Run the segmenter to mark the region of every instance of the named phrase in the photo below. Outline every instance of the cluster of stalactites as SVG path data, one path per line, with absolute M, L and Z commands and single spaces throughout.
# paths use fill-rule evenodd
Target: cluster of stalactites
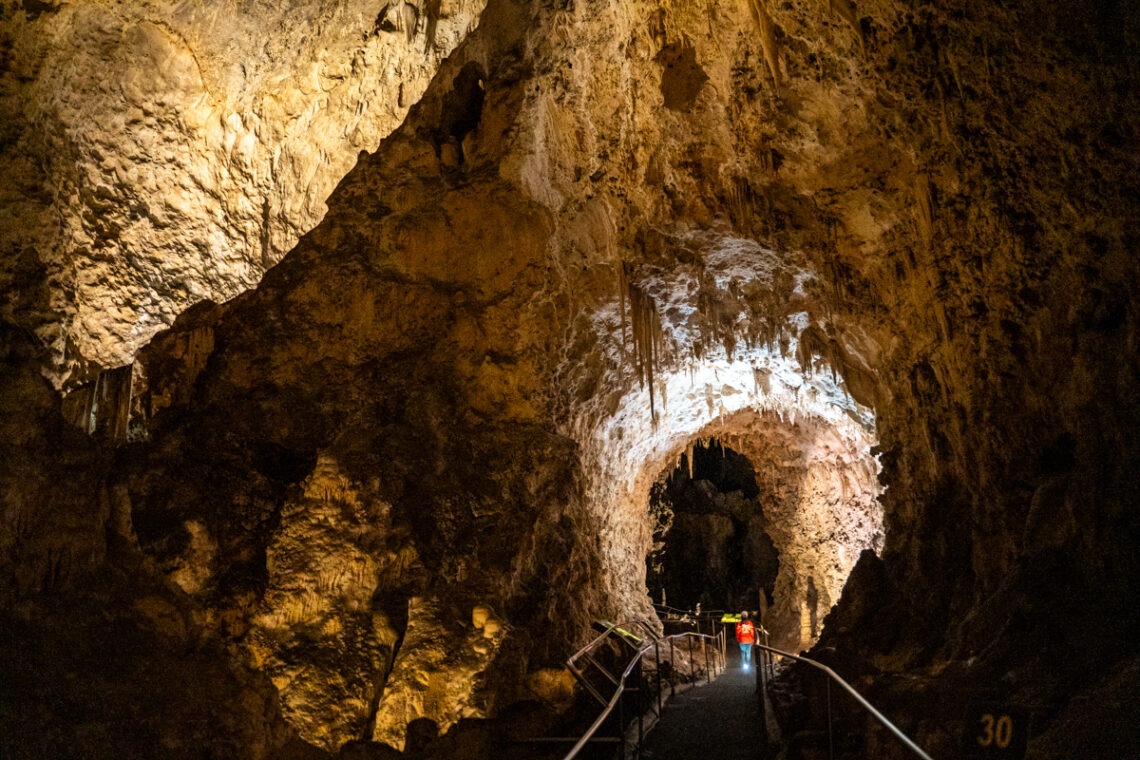
M 682 451 L 678 453 L 674 469 L 680 469 L 684 462 L 687 466 L 689 480 L 693 480 L 694 470 L 694 452 L 697 447 L 708 449 L 719 447 L 723 459 L 726 455 L 726 450 L 740 451 L 744 450 L 744 438 L 740 436 L 730 436 L 727 445 L 725 438 L 720 436 L 710 436 L 708 437 L 698 437 L 691 440 Z
M 809 377 L 821 371 L 829 371 L 833 382 L 838 382 L 838 374 L 854 367 L 842 345 L 817 323 L 797 323 L 795 302 L 787 295 L 795 291 L 794 273 L 782 267 L 771 274 L 772 281 L 764 287 L 732 279 L 724 286 L 718 283 L 715 275 L 703 267 L 697 271 L 694 308 L 697 316 L 690 324 L 698 333 L 689 337 L 686 345 L 675 345 L 673 341 L 688 330 L 680 324 L 671 332 L 643 275 L 636 283 L 637 266 L 623 261 L 619 269 L 620 311 L 623 355 L 631 356 L 642 389 L 648 385 L 651 419 L 656 420 L 656 406 L 664 390 L 655 383 L 655 378 L 674 361 L 687 354 L 690 360 L 699 364 L 722 347 L 730 363 L 741 354 L 764 348 L 782 358 L 795 357 L 804 375 Z M 754 367 L 756 393 L 771 391 L 769 372 L 765 368 Z
M 654 298 L 629 278 L 630 266 L 624 261 L 620 270 L 621 318 L 623 350 L 627 344 L 627 333 L 631 334 L 637 374 L 642 387 L 648 386 L 649 391 L 651 418 L 656 418 L 655 408 L 654 375 L 662 357 L 664 342 L 660 319 Z M 627 331 L 627 300 L 629 330 Z
M 819 370 L 821 364 L 830 370 L 832 381 L 836 380 L 836 367 L 843 367 L 847 362 L 845 353 L 837 341 L 830 338 L 818 327 L 813 325 L 804 330 L 800 335 L 797 347 L 797 360 L 805 375 L 810 375 Z
M 750 349 L 764 345 L 786 358 L 795 330 L 789 331 L 785 320 L 758 311 L 750 304 L 745 307 L 750 313 L 746 319 L 739 319 L 740 308 L 736 306 L 742 299 L 738 284 L 730 283 L 728 287 L 729 305 L 711 274 L 703 271 L 698 274 L 696 311 L 700 316 L 700 334 L 688 348 L 690 359 L 698 361 L 703 360 L 718 347 L 723 347 L 727 359 L 732 362 L 738 346 L 742 344 Z M 623 351 L 629 351 L 631 337 L 635 367 L 642 387 L 649 386 L 651 409 L 655 408 L 654 376 L 661 368 L 671 346 L 667 343 L 656 299 L 632 279 L 633 267 L 627 262 L 622 262 L 619 273 L 620 313 Z

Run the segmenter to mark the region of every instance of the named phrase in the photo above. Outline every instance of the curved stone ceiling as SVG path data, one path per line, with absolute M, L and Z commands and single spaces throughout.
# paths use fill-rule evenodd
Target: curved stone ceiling
M 780 254 L 730 234 L 706 231 L 678 236 L 670 245 L 679 260 L 627 271 L 627 292 L 619 302 L 596 312 L 593 321 L 601 349 L 609 358 L 611 390 L 583 400 L 571 410 L 566 432 L 581 444 L 589 486 L 587 499 L 600 525 L 612 591 L 623 609 L 649 614 L 644 587 L 645 558 L 651 548 L 651 527 L 646 509 L 652 483 L 697 440 L 716 437 L 752 460 L 761 490 L 771 496 L 764 512 L 776 527 L 771 533 L 782 559 L 772 626 L 780 644 L 793 648 L 808 644 L 815 634 L 801 636 L 801 616 L 810 577 L 830 607 L 838 598 L 848 573 L 863 549 L 882 546 L 882 507 L 877 503 L 879 466 L 871 451 L 877 443 L 873 411 L 854 399 L 841 378 L 801 343 L 800 336 L 811 326 L 818 303 L 811 292 L 814 277 L 796 266 L 794 253 Z M 653 376 L 633 370 L 648 361 L 651 350 L 656 356 Z M 648 327 L 638 308 L 653 309 Z M 612 390 L 626 388 L 615 398 Z

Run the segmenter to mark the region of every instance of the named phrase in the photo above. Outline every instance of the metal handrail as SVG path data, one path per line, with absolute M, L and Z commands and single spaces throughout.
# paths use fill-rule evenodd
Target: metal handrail
M 693 621 L 706 620 L 710 621 L 717 620 L 727 611 L 720 609 L 711 609 L 698 611 L 691 609 L 682 609 L 657 603 L 653 603 L 654 610 L 660 615 L 672 615 L 682 619 Z
M 626 680 L 636 667 L 640 667 L 644 655 L 653 648 L 658 654 L 661 641 L 669 641 L 671 646 L 674 639 L 692 637 L 702 639 L 702 645 L 719 638 L 705 634 L 687 632 L 659 637 L 645 624 L 637 620 L 624 627 L 639 627 L 649 635 L 643 645 L 635 648 L 635 653 L 616 682 L 616 687 L 612 696 L 607 702 L 601 699 L 594 688 L 587 683 L 575 664 L 578 659 L 588 656 L 589 652 L 617 631 L 621 634 L 627 633 L 621 625 L 612 624 L 601 634 L 569 658 L 567 662 L 569 668 L 598 700 L 603 703 L 604 709 L 562 760 L 573 760 L 585 745 L 589 742 L 618 705 L 626 689 Z M 660 712 L 661 687 L 660 682 L 660 664 L 658 660 L 657 675 L 658 716 Z M 706 679 L 711 681 L 707 647 L 704 648 Z M 640 726 L 641 716 L 639 709 L 639 751 L 642 737 Z M 693 668 L 693 658 L 690 646 L 690 676 Z M 725 666 L 722 654 L 719 667 L 723 671 Z M 719 654 L 724 648 L 720 646 L 713 651 Z M 623 724 L 619 729 L 624 734 L 625 728 Z M 612 675 L 605 671 L 608 678 L 613 679 Z M 622 640 L 628 642 L 626 636 L 622 635 Z M 588 658 L 597 668 L 597 663 Z
M 652 639 L 656 638 L 653 631 L 646 624 L 641 621 L 632 621 L 632 622 L 621 624 L 609 624 L 604 631 L 568 658 L 568 662 L 573 662 L 582 656 L 602 642 L 610 637 L 613 632 L 623 633 L 625 627 L 638 627 Z M 622 641 L 629 641 L 626 637 L 622 636 Z
M 820 670 L 846 690 L 865 709 L 918 756 L 926 760 L 934 760 L 929 755 L 879 711 L 831 668 L 813 659 L 794 654 L 763 644 L 757 643 L 753 645 L 759 649 L 798 661 Z M 764 666 L 757 667 L 758 675 L 762 675 L 764 671 Z M 829 720 L 830 718 L 830 703 L 829 705 Z

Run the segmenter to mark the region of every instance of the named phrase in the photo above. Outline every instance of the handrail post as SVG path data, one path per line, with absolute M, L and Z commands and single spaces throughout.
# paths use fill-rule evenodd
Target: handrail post
M 690 683 L 695 684 L 696 680 L 695 669 L 695 661 L 693 657 L 692 644 L 692 637 L 687 635 L 690 670 Z
M 676 674 L 676 662 L 674 654 L 674 643 L 673 638 L 669 637 L 670 655 L 670 661 L 672 676 L 670 679 L 671 697 L 675 696 Z
M 829 760 L 834 760 L 833 732 L 831 694 L 830 678 L 824 675 L 826 685 L 827 705 L 828 738 L 829 750 Z
M 624 719 L 624 702 L 625 704 L 624 693 L 618 697 L 618 725 L 617 729 L 620 747 L 620 758 L 624 760 L 626 756 L 625 724 Z
M 643 661 L 639 660 L 638 673 L 637 702 L 638 742 L 636 753 L 636 757 L 640 760 L 644 738 L 643 719 L 644 703 L 643 699 L 644 683 Z
M 770 678 L 774 678 L 774 660 L 773 653 L 765 649 L 765 666 L 769 669 L 768 676 Z M 765 646 L 770 646 L 770 638 L 768 632 L 764 631 Z
M 766 695 L 768 676 L 766 666 L 763 661 L 758 661 L 756 671 L 757 691 L 759 703 L 759 709 L 763 719 L 765 736 L 768 740 L 767 708 Z M 763 654 L 767 655 L 766 650 Z
M 720 662 L 719 657 L 720 653 L 719 640 L 719 633 L 714 635 L 710 643 L 713 651 L 713 666 L 717 669 L 718 675 L 724 671 L 720 666 Z
M 654 649 L 656 671 L 656 696 L 658 717 L 660 717 L 663 711 L 662 701 L 661 675 L 659 645 L 655 642 Z
M 702 651 L 704 659 L 706 675 L 706 684 L 711 683 L 711 673 L 709 667 L 707 640 L 703 636 L 701 640 L 702 644 Z

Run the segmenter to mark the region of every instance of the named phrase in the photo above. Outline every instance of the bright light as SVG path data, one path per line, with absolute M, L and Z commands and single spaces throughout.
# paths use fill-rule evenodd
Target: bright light
M 731 358 L 724 347 L 702 342 L 696 296 L 707 283 L 680 269 L 644 277 L 637 286 L 654 297 L 668 354 L 688 359 L 659 362 L 653 381 L 656 415 L 651 415 L 649 389 L 640 386 L 631 366 L 629 345 L 623 348 L 621 311 L 616 303 L 595 312 L 594 324 L 613 362 L 608 381 L 627 389 L 618 400 L 600 393 L 582 405 L 567 432 L 581 444 L 590 503 L 599 518 L 601 547 L 610 576 L 605 582 L 631 614 L 651 615 L 644 585 L 644 559 L 653 546 L 647 507 L 649 491 L 656 478 L 679 465 L 682 455 L 698 441 L 716 439 L 749 459 L 754 466 L 770 536 L 781 557 L 773 632 L 776 643 L 795 649 L 810 645 L 861 551 L 882 546 L 882 510 L 877 501 L 879 464 L 870 452 L 876 442 L 874 412 L 858 403 L 846 389 L 842 376 L 827 370 L 806 373 L 797 358 L 798 335 L 812 323 L 807 311 L 784 314 L 778 340 L 750 345 L 738 337 Z M 770 277 L 775 300 L 785 305 L 803 303 L 807 274 L 777 277 L 778 256 L 751 243 L 710 241 L 702 254 L 705 269 L 727 300 L 730 283 L 739 292 L 761 286 Z M 790 283 L 788 293 L 777 292 L 777 282 Z M 746 323 L 737 325 L 741 336 L 748 334 Z

